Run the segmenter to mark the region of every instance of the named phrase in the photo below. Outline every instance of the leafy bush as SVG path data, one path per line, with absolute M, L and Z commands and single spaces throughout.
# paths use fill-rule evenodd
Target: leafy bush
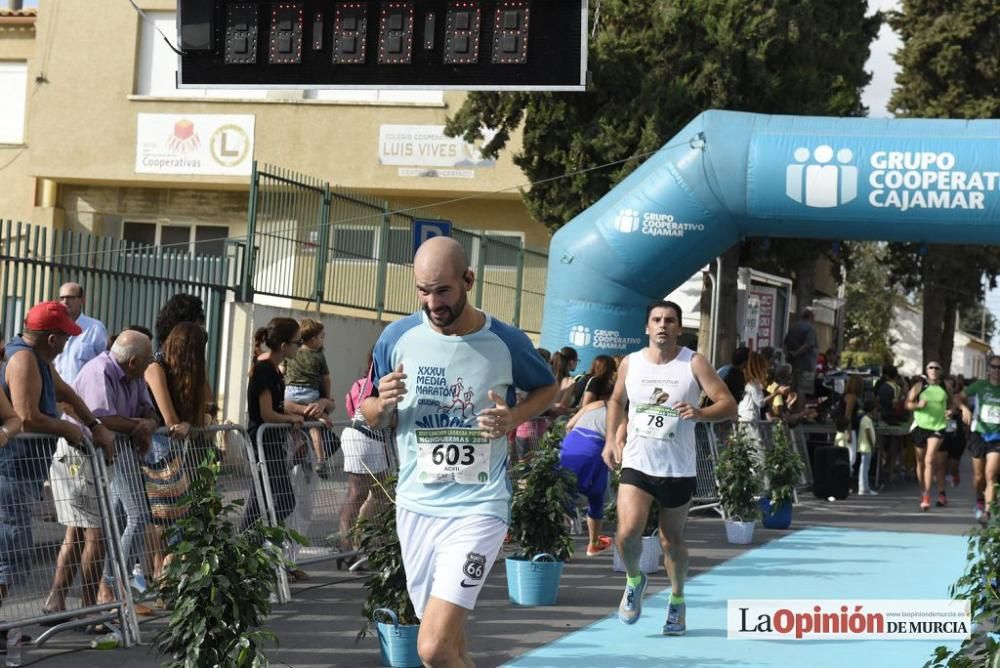
M 881 366 L 892 364 L 894 359 L 890 349 L 872 351 L 866 350 L 846 350 L 841 353 L 839 361 L 839 366 L 843 369 L 858 368 L 872 366 Z
M 420 624 L 408 593 L 401 549 L 396 527 L 396 507 L 391 497 L 388 502 L 378 504 L 376 513 L 369 518 L 359 520 L 352 533 L 360 552 L 366 555 L 371 574 L 365 581 L 367 596 L 361 608 L 365 623 L 358 635 L 359 640 L 371 631 L 372 616 L 377 609 L 384 608 L 392 610 L 397 614 L 400 624 L 407 625 Z M 392 477 L 373 487 L 373 494 L 388 494 L 388 490 L 395 488 L 396 478 Z
M 260 626 L 271 610 L 270 595 L 277 587 L 277 570 L 287 564 L 281 546 L 291 541 L 305 544 L 304 537 L 285 527 L 266 527 L 259 521 L 244 532 L 237 531 L 232 520 L 240 511 L 243 502 L 224 502 L 217 487 L 220 464 L 211 450 L 191 480 L 186 503 L 189 513 L 168 530 L 168 536 L 178 541 L 170 551 L 172 558 L 161 579 L 159 594 L 172 611 L 168 627 L 154 638 L 158 649 L 171 658 L 164 664 L 169 668 L 205 668 L 221 666 L 236 668 L 257 668 L 270 665 L 262 650 L 267 642 L 277 644 L 276 636 Z
M 763 475 L 767 485 L 767 491 L 772 507 L 776 510 L 787 503 L 791 503 L 794 497 L 795 487 L 800 481 L 805 469 L 802 459 L 788 441 L 786 430 L 780 425 L 774 425 L 774 433 L 773 446 L 765 453 L 763 469 Z
M 952 651 L 943 646 L 937 647 L 934 658 L 926 663 L 925 667 L 942 668 L 995 668 L 1000 665 L 1000 643 L 996 634 L 1000 628 L 1000 500 L 1000 486 L 997 486 L 991 509 L 991 518 L 985 526 L 977 526 L 970 531 L 968 544 L 966 572 L 950 587 L 951 598 L 970 601 L 972 620 L 975 629 L 969 638 L 965 639 L 958 650 Z
M 558 421 L 541 437 L 538 449 L 530 460 L 516 465 L 514 469 L 515 488 L 512 501 L 510 533 L 513 541 L 520 545 L 519 551 L 512 558 L 529 559 L 540 553 L 549 553 L 562 562 L 573 554 L 573 544 L 568 525 L 568 513 L 574 506 L 576 491 L 576 479 L 573 473 L 563 468 L 560 463 L 560 447 L 565 434 L 565 425 Z
M 762 485 L 759 473 L 754 468 L 754 459 L 750 451 L 751 445 L 743 432 L 737 429 L 720 453 L 715 470 L 721 507 L 727 518 L 740 521 L 753 521 L 760 517 L 760 511 L 755 499 L 761 493 Z

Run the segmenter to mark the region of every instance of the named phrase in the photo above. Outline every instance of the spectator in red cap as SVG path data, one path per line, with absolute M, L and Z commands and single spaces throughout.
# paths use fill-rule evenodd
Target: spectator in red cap
M 12 339 L 6 346 L 6 360 L 0 368 L 0 385 L 12 404 L 14 411 L 27 432 L 51 435 L 51 439 L 34 439 L 23 442 L 20 448 L 0 448 L 0 606 L 12 581 L 28 574 L 32 557 L 31 506 L 40 497 L 42 484 L 46 477 L 58 437 L 65 438 L 72 446 L 81 447 L 84 434 L 78 425 L 59 419 L 57 400 L 68 403 L 80 419 L 91 431 L 96 445 L 102 448 L 109 462 L 113 456 L 114 436 L 53 369 L 53 361 L 63 349 L 68 338 L 80 334 L 81 330 L 61 303 L 49 301 L 33 306 L 25 317 L 23 334 Z

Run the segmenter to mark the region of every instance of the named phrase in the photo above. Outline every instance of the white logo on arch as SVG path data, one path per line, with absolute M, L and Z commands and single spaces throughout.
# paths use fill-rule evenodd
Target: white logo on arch
M 619 210 L 614 220 L 614 227 L 619 231 L 623 233 L 631 233 L 637 231 L 640 226 L 640 215 L 637 210 L 629 208 Z
M 786 170 L 786 195 L 793 200 L 814 208 L 832 208 L 848 203 L 856 198 L 858 183 L 858 168 L 852 164 L 855 155 L 849 148 L 843 148 L 836 151 L 829 145 L 820 145 L 812 151 L 804 147 L 797 148 L 794 152 L 795 163 L 788 166 Z M 837 163 L 832 163 L 835 156 Z
M 590 329 L 581 325 L 578 325 L 571 328 L 569 334 L 569 342 L 572 346 L 581 347 L 588 346 L 590 343 L 592 338 Z

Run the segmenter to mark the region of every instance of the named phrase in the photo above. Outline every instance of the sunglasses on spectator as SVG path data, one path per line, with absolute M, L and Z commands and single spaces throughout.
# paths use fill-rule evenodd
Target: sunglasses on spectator
M 304 340 L 301 338 L 298 339 L 289 341 L 288 344 L 292 345 L 301 346 L 303 345 Z
M 938 366 L 928 366 L 927 369 L 930 370 L 936 370 L 940 371 L 942 367 Z

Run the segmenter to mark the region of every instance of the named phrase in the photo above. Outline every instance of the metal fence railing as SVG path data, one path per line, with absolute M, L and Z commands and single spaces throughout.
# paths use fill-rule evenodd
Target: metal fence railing
M 121 633 L 122 642 L 129 647 L 140 640 L 129 590 L 112 590 L 110 599 L 98 604 L 98 589 L 105 564 L 117 575 L 124 568 L 117 540 L 118 528 L 108 494 L 109 472 L 102 452 L 86 441 L 77 448 L 49 434 L 21 434 L 2 449 L 0 481 L 0 507 L 5 531 L 0 546 L 0 604 L 2 608 L 1 632 L 40 626 L 45 630 L 33 634 L 32 644 L 42 646 L 56 633 L 81 627 L 99 628 L 99 624 Z
M 413 235 L 415 216 L 394 210 L 388 201 L 332 187 L 328 183 L 278 167 L 255 164 L 249 197 L 247 234 L 249 247 L 254 248 L 253 259 L 242 267 L 242 298 L 247 301 L 257 294 L 308 302 L 400 315 L 412 313 L 418 306 L 412 279 Z M 465 247 L 477 277 L 473 298 L 474 304 L 528 332 L 539 333 L 547 272 L 547 253 L 525 247 L 519 231 L 480 233 L 454 228 L 451 235 Z
M 259 428 L 256 439 L 257 459 L 261 463 L 264 494 L 270 523 L 282 523 L 305 537 L 309 544 L 287 546 L 288 557 L 297 566 L 330 559 L 350 563 L 359 556 L 350 533 L 359 516 L 367 516 L 385 496 L 377 487 L 390 475 L 398 470 L 392 432 L 353 426 L 347 422 L 328 424 L 313 422 L 294 432 L 288 424 L 265 424 Z
M 187 490 L 199 467 L 213 453 L 221 465 L 216 487 L 226 502 L 239 501 L 246 504 L 259 486 L 254 448 L 243 427 L 235 425 L 212 425 L 193 430 L 185 440 L 171 439 L 163 428 L 154 433 L 149 451 L 140 454 L 129 436 L 119 435 L 116 439 L 116 457 L 110 491 L 110 501 L 121 526 L 117 537 L 122 553 L 125 589 L 134 590 L 141 604 L 140 610 L 148 604 L 155 604 L 159 589 L 156 585 L 165 567 L 169 551 L 167 529 L 186 515 Z M 233 525 L 239 525 L 241 518 L 233 517 Z
M 106 462 L 102 452 L 87 443 L 81 451 L 50 435 L 25 434 L 18 437 L 0 451 L 0 504 L 7 534 L 0 550 L 0 583 L 5 584 L 0 631 L 31 628 L 32 645 L 42 645 L 55 633 L 79 627 L 115 632 L 126 647 L 142 642 L 137 614 L 153 612 L 144 608 L 159 593 L 156 584 L 169 553 L 164 531 L 186 515 L 187 488 L 209 452 L 215 452 L 221 465 L 217 486 L 225 501 L 247 501 L 263 497 L 255 448 L 244 427 L 234 425 L 218 425 L 193 430 L 186 440 L 172 440 L 163 429 L 155 433 L 149 450 L 140 454 L 130 436 L 117 435 L 113 460 Z M 110 599 L 98 604 L 98 591 L 102 583 Z M 243 511 L 231 520 L 235 529 L 246 519 Z
M 84 287 L 87 314 L 103 322 L 110 334 L 134 324 L 152 327 L 161 308 L 173 294 L 186 293 L 197 295 L 204 304 L 208 332 L 222 331 L 224 305 L 234 277 L 232 268 L 242 263 L 242 247 L 231 245 L 228 256 L 190 255 L 187 249 L 154 246 L 67 230 L 53 230 L 40 226 L 0 220 L 0 311 L 5 342 L 20 331 L 25 314 L 36 303 L 57 298 L 60 284 L 72 281 Z M 210 337 L 207 358 L 209 380 L 215 383 L 223 337 Z
M 692 502 L 691 510 L 710 509 L 717 509 L 719 505 L 719 496 L 716 483 L 715 469 L 718 458 L 718 443 L 716 425 L 709 423 L 698 423 L 695 428 L 696 446 L 696 487 Z

